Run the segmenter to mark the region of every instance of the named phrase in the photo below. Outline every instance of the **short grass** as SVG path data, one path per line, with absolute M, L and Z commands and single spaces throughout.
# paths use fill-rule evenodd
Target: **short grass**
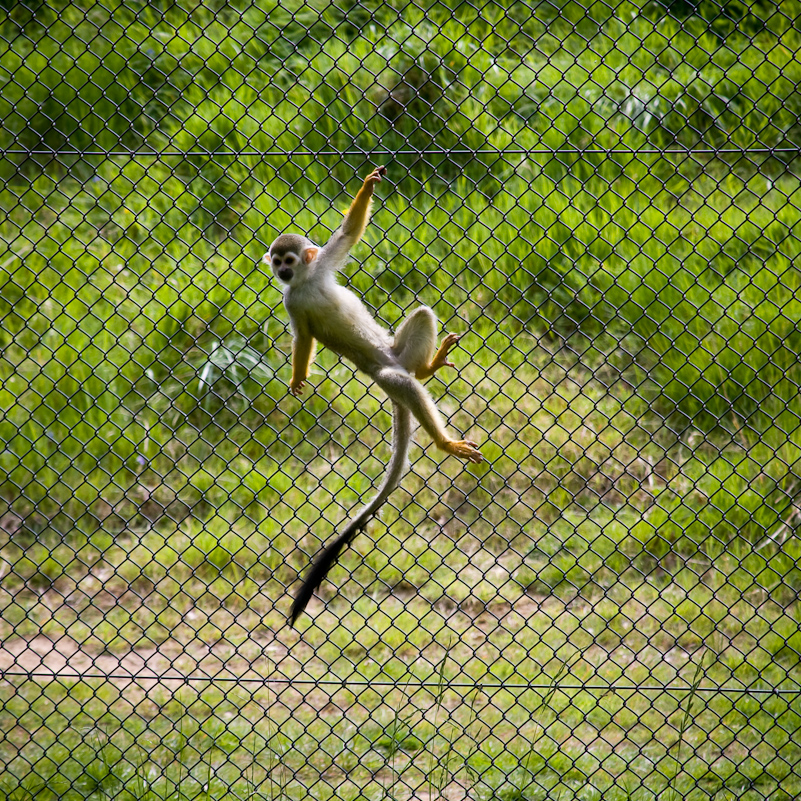
M 2 23 L 0 291 L 0 636 L 0 792 L 13 799 L 337 798 L 342 799 L 789 799 L 799 796 L 799 492 L 799 190 L 795 157 L 801 64 L 793 3 L 756 2 L 748 13 L 681 4 L 670 18 L 655 4 L 540 5 L 535 15 L 520 2 L 446 8 L 443 4 L 96 4 L 89 1 L 7 11 Z M 466 333 L 454 357 L 461 369 L 428 382 L 452 428 L 481 442 L 487 462 L 470 468 L 442 457 L 420 435 L 411 471 L 383 514 L 345 555 L 294 633 L 284 626 L 291 586 L 322 542 L 376 484 L 388 456 L 386 407 L 348 366 L 323 351 L 302 404 L 287 395 L 289 339 L 279 293 L 258 262 L 273 235 L 291 225 L 324 240 L 370 160 L 390 162 L 373 224 L 345 278 L 391 328 L 419 301 L 433 305 L 446 329 Z M 49 148 L 84 152 L 51 159 Z

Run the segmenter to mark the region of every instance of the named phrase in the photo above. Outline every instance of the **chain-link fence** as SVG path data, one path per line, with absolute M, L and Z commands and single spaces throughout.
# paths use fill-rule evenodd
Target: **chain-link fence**
M 264 0 L 260 3 L 6 0 L 0 27 L 0 610 L 0 793 L 12 799 L 503 799 L 789 799 L 801 797 L 801 546 L 801 364 L 801 186 L 801 2 L 757 0 L 586 1 Z M 290 229 L 324 242 L 372 165 L 388 165 L 372 223 L 343 277 L 390 330 L 421 302 L 434 308 L 444 330 L 464 334 L 448 368 L 427 382 L 452 431 L 479 442 L 487 461 L 471 466 L 441 454 L 422 431 L 401 487 L 324 583 L 294 632 L 284 625 L 294 586 L 320 548 L 378 485 L 389 457 L 390 410 L 369 380 L 331 352 L 320 350 L 303 401 L 289 395 L 291 337 L 279 289 L 260 260 L 275 235 Z

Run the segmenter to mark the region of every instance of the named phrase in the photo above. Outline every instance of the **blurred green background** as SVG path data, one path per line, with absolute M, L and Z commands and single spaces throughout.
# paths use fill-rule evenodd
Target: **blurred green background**
M 801 71 L 800 3 L 350 2 L 2 3 L 0 38 L 0 584 L 2 791 L 24 798 L 338 797 L 343 798 L 793 798 L 799 795 L 799 496 L 801 492 L 798 151 Z M 292 228 L 324 241 L 370 166 L 380 162 L 389 166 L 371 227 L 345 277 L 389 328 L 421 301 L 435 308 L 445 329 L 463 333 L 456 372 L 428 383 L 454 430 L 480 442 L 488 463 L 469 469 L 445 459 L 420 434 L 411 472 L 379 521 L 350 549 L 297 634 L 282 628 L 291 586 L 317 548 L 378 481 L 388 456 L 388 410 L 350 367 L 322 351 L 303 404 L 288 396 L 290 338 L 280 295 L 259 261 L 275 234 Z M 148 670 L 175 680 L 156 685 L 124 678 Z

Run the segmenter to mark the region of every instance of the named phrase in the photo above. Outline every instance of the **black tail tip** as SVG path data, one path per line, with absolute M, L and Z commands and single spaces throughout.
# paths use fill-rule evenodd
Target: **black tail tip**
M 304 583 L 293 602 L 288 617 L 288 621 L 290 628 L 294 629 L 298 619 L 305 610 L 313 592 L 308 592 L 308 584 Z

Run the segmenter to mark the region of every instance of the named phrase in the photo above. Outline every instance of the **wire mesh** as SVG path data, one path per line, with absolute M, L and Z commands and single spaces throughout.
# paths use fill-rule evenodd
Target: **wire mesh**
M 266 0 L 262 2 L 32 2 L 4 2 L 0 27 L 0 399 L 0 792 L 12 799 L 630 799 L 789 799 L 801 796 L 799 541 L 801 515 L 799 191 L 801 5 L 796 0 L 628 2 Z M 444 331 L 463 333 L 453 369 L 427 383 L 451 430 L 480 443 L 486 462 L 467 466 L 438 452 L 421 431 L 402 487 L 345 554 L 293 632 L 284 624 L 294 585 L 320 547 L 376 488 L 389 457 L 389 407 L 367 378 L 323 348 L 302 402 L 289 395 L 291 337 L 279 290 L 260 260 L 275 235 L 292 229 L 324 242 L 366 174 L 377 163 L 389 166 L 371 224 L 343 278 L 390 330 L 421 302 L 434 308 Z

